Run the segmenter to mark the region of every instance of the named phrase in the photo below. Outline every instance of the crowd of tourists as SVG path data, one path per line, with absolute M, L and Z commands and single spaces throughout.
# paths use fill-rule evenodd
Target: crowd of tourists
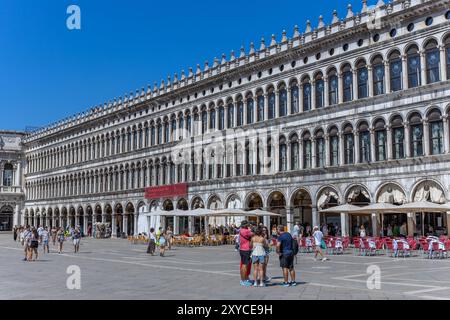
M 39 247 L 41 247 L 43 254 L 50 253 L 50 242 L 53 248 L 55 248 L 60 255 L 63 251 L 63 246 L 65 241 L 69 239 L 72 241 L 75 253 L 79 252 L 80 244 L 82 233 L 80 227 L 76 226 L 75 228 L 69 227 L 65 229 L 61 227 L 52 227 L 50 230 L 46 225 L 45 227 L 39 226 L 37 228 L 33 226 L 15 226 L 13 229 L 13 238 L 15 242 L 20 242 L 24 249 L 24 261 L 37 261 L 39 254 Z
M 299 251 L 299 240 L 304 236 L 300 224 L 297 222 L 293 229 L 292 234 L 286 231 L 286 227 L 282 225 L 274 226 L 270 232 L 263 224 L 255 225 L 243 220 L 237 233 L 236 250 L 238 250 L 240 255 L 240 285 L 244 286 L 265 287 L 267 283 L 271 281 L 271 277 L 267 276 L 267 267 L 271 250 L 271 244 L 275 244 L 275 251 L 278 256 L 283 278 L 282 286 L 286 287 L 297 286 L 294 262 Z M 315 260 L 317 261 L 320 254 L 320 261 L 326 261 L 323 251 L 326 247 L 323 240 L 324 235 L 317 225 L 310 232 L 315 242 Z M 253 266 L 253 281 L 250 280 L 251 269 Z
M 150 229 L 149 237 L 149 241 L 147 249 L 147 253 L 154 256 L 157 248 L 159 251 L 159 256 L 163 257 L 167 247 L 167 250 L 171 250 L 173 243 L 173 232 L 170 226 L 165 231 L 161 226 L 155 233 L 155 228 Z

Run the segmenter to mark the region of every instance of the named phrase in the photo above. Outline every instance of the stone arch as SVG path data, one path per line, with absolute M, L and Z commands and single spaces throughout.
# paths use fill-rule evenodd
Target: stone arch
M 403 187 L 399 184 L 395 182 L 387 182 L 379 186 L 375 193 L 376 194 L 375 199 L 375 203 L 385 203 L 399 205 L 405 204 L 407 202 L 406 193 Z
M 425 180 L 422 180 L 416 183 L 413 187 L 411 193 L 411 202 L 423 201 L 427 201 L 432 202 L 438 204 L 442 204 L 446 203 L 446 199 L 445 190 L 441 183 L 433 179 L 429 179 Z
M 365 186 L 361 185 L 357 184 L 359 185 L 352 185 L 348 187 L 346 192 L 345 193 L 345 199 L 346 203 L 357 205 L 365 205 L 370 203 L 371 201 L 371 196 L 368 190 Z

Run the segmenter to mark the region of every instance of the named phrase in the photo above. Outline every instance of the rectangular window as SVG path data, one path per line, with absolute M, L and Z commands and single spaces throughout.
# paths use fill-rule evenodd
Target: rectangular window
M 420 60 L 420 56 L 416 54 L 412 55 L 408 55 L 408 86 L 409 88 L 413 88 L 417 87 L 421 85 L 421 74 L 420 76 L 421 69 Z
M 333 166 L 337 166 L 339 163 L 339 156 L 338 152 L 339 148 L 339 140 L 338 136 L 331 136 L 330 139 L 330 165 Z
M 383 64 L 379 64 L 374 66 L 373 71 L 373 84 L 374 88 L 373 92 L 375 96 L 378 95 L 384 94 L 384 83 L 385 69 Z
M 391 89 L 393 92 L 402 90 L 402 63 L 401 59 L 396 59 L 390 62 L 390 78 Z

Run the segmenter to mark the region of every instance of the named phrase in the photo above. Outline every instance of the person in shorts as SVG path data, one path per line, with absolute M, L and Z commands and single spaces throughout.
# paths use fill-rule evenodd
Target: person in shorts
M 322 249 L 322 247 L 323 233 L 320 231 L 318 226 L 315 226 L 313 229 L 313 234 L 315 245 L 315 255 L 314 259 L 317 260 L 317 256 L 319 255 L 322 257 L 322 261 L 326 261 L 327 259 L 324 255 Z
M 77 226 L 72 232 L 72 236 L 74 248 L 74 253 L 80 252 L 79 251 L 79 249 L 81 237 L 81 232 L 79 228 Z
M 296 286 L 297 284 L 295 278 L 296 276 L 294 266 L 294 262 L 293 239 L 290 233 L 283 230 L 285 230 L 284 226 L 280 225 L 279 224 L 278 229 L 277 249 L 276 250 L 279 255 L 280 265 L 282 269 L 284 282 L 282 284 L 283 287 Z M 289 281 L 289 276 L 290 274 L 291 281 Z
M 49 234 L 48 227 L 44 227 L 44 229 L 41 233 L 42 244 L 43 248 L 43 252 L 46 253 L 46 252 L 49 253 Z
M 63 244 L 65 240 L 65 234 L 64 229 L 60 227 L 57 232 L 57 240 L 59 244 L 59 252 L 57 253 L 61 254 L 63 249 Z
M 254 272 L 254 287 L 259 287 L 257 286 L 263 287 L 265 286 L 264 279 L 264 268 L 267 244 L 266 240 L 264 236 L 264 232 L 262 227 L 258 227 L 255 229 L 255 233 L 251 240 L 252 254 L 252 260 Z
M 250 231 L 248 222 L 244 219 L 241 223 L 239 234 L 239 249 L 241 261 L 240 275 L 241 277 L 240 285 L 245 286 L 251 286 L 252 284 L 249 279 L 249 274 L 248 269 L 250 264 L 251 269 L 251 249 L 250 244 L 252 236 L 252 232 Z
M 161 232 L 160 236 L 159 237 L 159 248 L 160 256 L 163 257 L 165 253 L 166 243 L 167 245 L 167 239 L 166 241 L 167 236 L 165 232 Z

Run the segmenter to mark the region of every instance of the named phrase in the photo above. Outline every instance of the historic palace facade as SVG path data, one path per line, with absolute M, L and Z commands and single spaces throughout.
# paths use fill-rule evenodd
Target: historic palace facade
M 420 200 L 444 203 L 450 202 L 450 135 L 448 118 L 450 110 L 450 0 L 397 0 L 386 4 L 381 0 L 370 8 L 364 0 L 361 13 L 357 13 L 349 6 L 345 17 L 340 19 L 335 11 L 330 24 L 326 24 L 321 16 L 315 29 L 309 21 L 303 34 L 296 26 L 291 39 L 284 33 L 279 41 L 273 35 L 271 41 L 230 55 L 171 77 L 157 85 L 131 93 L 27 135 L 23 140 L 26 163 L 24 178 L 26 197 L 20 219 L 22 223 L 56 225 L 78 224 L 86 228 L 88 224 L 98 221 L 113 222 L 113 235 L 138 233 L 138 213 L 156 209 L 235 208 L 250 209 L 261 208 L 282 213 L 283 218 L 272 222 L 291 225 L 296 221 L 315 225 L 325 221 L 340 224 L 344 234 L 353 234 L 362 223 L 374 234 L 390 223 L 397 224 L 407 223 L 409 234 L 420 233 L 424 226 L 434 232 L 446 233 L 450 220 L 446 214 L 419 214 L 415 213 L 384 215 L 384 226 L 377 215 L 322 215 L 319 210 L 335 205 L 349 203 L 360 205 L 379 202 L 398 204 Z M 159 188 L 184 183 L 188 185 L 187 193 L 154 199 L 145 199 L 146 188 Z M 196 219 L 176 217 L 168 220 L 178 232 L 199 227 Z
M 22 140 L 25 136 L 24 133 L 9 131 L 0 131 L 0 231 L 10 231 L 15 225 L 20 225 L 21 212 L 23 212 L 24 207 L 25 193 L 23 185 L 23 180 L 22 169 L 25 165 L 25 160 Z

